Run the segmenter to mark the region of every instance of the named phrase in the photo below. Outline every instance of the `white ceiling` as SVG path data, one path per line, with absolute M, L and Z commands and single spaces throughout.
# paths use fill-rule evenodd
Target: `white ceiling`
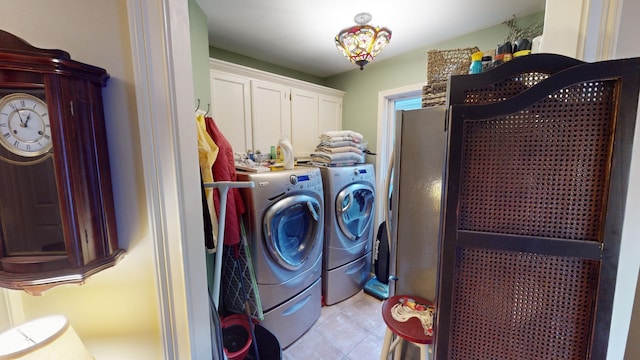
M 338 52 L 334 44 L 334 37 L 341 29 L 354 25 L 353 17 L 360 12 L 369 12 L 373 17 L 370 25 L 388 27 L 392 32 L 391 42 L 381 53 L 375 61 L 379 61 L 442 41 L 495 25 L 510 19 L 514 16 L 520 17 L 544 10 L 545 0 L 398 0 L 391 1 L 369 0 L 359 2 L 344 0 L 196 0 L 208 19 L 209 42 L 212 46 L 260 60 L 320 77 L 326 77 L 357 68 Z

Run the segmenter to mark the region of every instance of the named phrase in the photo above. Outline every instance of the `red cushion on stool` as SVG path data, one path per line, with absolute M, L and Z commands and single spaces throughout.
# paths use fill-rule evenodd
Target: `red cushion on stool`
M 414 299 L 416 303 L 433 306 L 432 302 L 416 296 L 400 295 L 396 295 L 384 301 L 382 308 L 382 315 L 385 323 L 390 330 L 397 335 L 408 341 L 419 344 L 432 344 L 434 337 L 426 335 L 419 319 L 414 316 L 405 322 L 401 322 L 394 319 L 391 313 L 391 308 L 398 303 L 400 298 L 407 298 Z

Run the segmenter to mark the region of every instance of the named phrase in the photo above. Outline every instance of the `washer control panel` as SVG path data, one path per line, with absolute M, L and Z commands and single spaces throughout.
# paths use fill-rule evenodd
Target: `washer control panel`
M 322 191 L 322 180 L 319 172 L 312 172 L 298 173 L 289 175 L 289 183 L 286 187 L 286 191 L 307 190 L 318 191 Z
M 373 173 L 373 168 L 366 166 L 364 167 L 354 167 L 353 170 L 353 177 L 350 179 L 353 181 L 369 181 L 373 182 L 375 181 L 375 177 Z

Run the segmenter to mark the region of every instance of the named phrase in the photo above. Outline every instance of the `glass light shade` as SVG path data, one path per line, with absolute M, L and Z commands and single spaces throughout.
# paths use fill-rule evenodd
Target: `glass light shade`
M 373 60 L 390 41 L 392 33 L 387 27 L 376 27 L 368 25 L 365 23 L 358 23 L 358 25 L 343 29 L 335 36 L 335 43 L 338 50 L 353 63 L 359 65 L 361 70 L 367 64 Z M 359 22 L 359 16 L 363 14 L 357 14 L 355 21 Z M 370 17 L 364 21 L 369 21 Z
M 0 334 L 0 360 L 10 359 L 33 360 L 41 359 L 52 360 L 93 360 L 94 358 L 88 351 L 65 317 L 61 315 L 53 315 L 27 322 Z

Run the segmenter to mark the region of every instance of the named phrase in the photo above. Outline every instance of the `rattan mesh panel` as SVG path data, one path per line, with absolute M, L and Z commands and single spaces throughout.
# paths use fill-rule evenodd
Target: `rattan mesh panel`
M 459 228 L 464 230 L 582 240 L 601 241 L 601 228 L 605 211 L 605 199 L 612 148 L 614 120 L 613 92 L 617 83 L 612 81 L 579 84 L 562 90 L 524 110 L 506 117 L 475 121 L 465 120 L 460 195 Z
M 549 77 L 549 74 L 534 72 L 525 73 L 512 77 L 501 82 L 484 88 L 476 89 L 469 89 L 464 92 L 464 104 L 487 104 L 505 100 L 512 97 L 533 86 L 545 79 Z
M 456 256 L 456 264 L 452 305 L 455 310 L 451 319 L 449 355 L 448 359 L 454 360 L 485 359 L 585 359 L 588 349 L 592 310 L 597 284 L 598 262 L 571 258 L 478 249 L 458 249 Z

